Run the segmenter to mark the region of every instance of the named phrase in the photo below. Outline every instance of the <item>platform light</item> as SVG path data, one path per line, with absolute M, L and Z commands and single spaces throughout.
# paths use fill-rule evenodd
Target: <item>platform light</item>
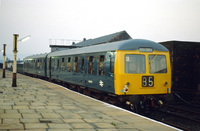
M 6 68 L 5 63 L 6 49 L 6 44 L 3 44 L 3 51 L 2 49 L 3 55 L 3 71 L 2 78 L 5 78 L 5 66 Z
M 25 37 L 17 41 L 19 42 L 23 42 L 31 38 L 31 35 L 29 35 Z
M 17 75 L 17 51 L 18 53 L 17 48 L 17 42 L 23 42 L 29 39 L 30 39 L 31 36 L 29 35 L 19 40 L 17 40 L 19 35 L 17 34 L 13 34 L 14 39 L 13 40 L 13 51 L 14 55 L 13 68 L 13 78 L 12 87 L 17 87 L 17 81 L 16 83 Z

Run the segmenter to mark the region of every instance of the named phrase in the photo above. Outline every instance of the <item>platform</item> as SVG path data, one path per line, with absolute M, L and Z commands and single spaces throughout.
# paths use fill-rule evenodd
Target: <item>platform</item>
M 68 90 L 61 86 L 41 80 L 23 75 L 17 73 L 17 87 L 12 87 L 12 72 L 6 70 L 6 78 L 2 78 L 2 69 L 0 69 L 0 130 L 22 130 L 53 131 L 64 131 L 68 130 L 79 131 L 162 131 L 169 131 L 178 130 L 178 129 L 149 119 L 113 106 L 88 97 L 78 93 Z

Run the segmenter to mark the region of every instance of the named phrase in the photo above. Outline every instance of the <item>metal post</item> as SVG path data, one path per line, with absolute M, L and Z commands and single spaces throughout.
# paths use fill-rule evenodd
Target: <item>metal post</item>
M 17 51 L 18 53 L 17 48 L 17 39 L 19 35 L 17 34 L 13 34 L 14 38 L 13 43 L 13 51 L 14 55 L 13 68 L 13 80 L 12 87 L 17 87 L 17 81 L 16 83 L 17 75 Z
M 5 78 L 5 62 L 6 50 L 6 44 L 3 44 L 3 58 L 4 56 L 3 61 L 3 73 L 2 78 Z

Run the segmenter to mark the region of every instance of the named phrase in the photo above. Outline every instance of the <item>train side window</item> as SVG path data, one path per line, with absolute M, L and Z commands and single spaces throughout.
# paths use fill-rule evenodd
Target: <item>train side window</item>
M 23 64 L 26 69 L 26 66 L 28 62 L 27 60 L 24 60 L 24 64 Z
M 43 67 L 43 61 L 44 60 L 40 59 L 40 69 L 44 68 Z
M 31 61 L 32 63 L 31 59 L 28 64 L 28 68 L 30 68 L 32 65 Z
M 50 61 L 50 66 L 49 66 L 51 69 L 52 71 L 54 68 L 54 58 L 51 58 Z
M 42 60 L 42 69 L 46 68 L 45 67 L 45 63 L 43 58 Z
M 39 60 L 38 58 L 37 63 L 37 67 L 38 69 L 40 65 Z
M 97 70 L 97 74 L 100 75 L 105 75 L 106 70 L 105 57 L 104 55 L 100 55 L 99 57 L 98 55 L 98 61 Z
M 68 58 L 67 67 L 67 71 L 70 72 L 71 72 L 71 57 Z
M 45 65 L 44 66 L 45 62 L 44 64 L 44 59 L 41 59 L 41 65 L 42 67 L 40 68 L 44 69 Z
M 26 61 L 25 66 L 27 68 L 28 68 L 32 65 L 30 65 L 30 61 Z
M 57 61 L 57 68 L 59 71 L 59 58 Z
M 57 59 L 55 59 L 54 64 L 54 70 L 58 69 L 57 68 Z
M 94 56 L 90 56 L 88 57 L 88 61 L 87 70 L 88 68 L 87 73 L 90 74 L 94 74 L 94 60 L 95 60 Z
M 36 61 L 35 59 L 32 63 L 33 68 L 36 68 Z
M 64 71 L 65 69 L 65 60 L 66 59 L 62 58 L 61 65 L 61 71 Z
M 110 73 L 114 73 L 114 64 L 115 58 L 110 58 Z
M 27 68 L 30 68 L 31 66 L 31 60 L 29 60 L 27 64 Z
M 78 61 L 78 57 L 75 57 L 74 68 L 74 72 L 77 73 L 79 72 L 79 67 L 78 69 L 79 64 Z
M 42 59 L 39 59 L 39 69 L 42 69 Z
M 45 68 L 49 69 L 49 59 L 47 57 L 47 67 Z
M 82 71 L 84 71 L 84 59 L 82 59 L 81 70 Z

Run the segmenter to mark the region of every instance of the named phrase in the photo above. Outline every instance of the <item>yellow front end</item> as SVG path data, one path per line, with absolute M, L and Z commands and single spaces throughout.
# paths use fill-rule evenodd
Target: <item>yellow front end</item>
M 139 50 L 135 51 L 116 51 L 115 66 L 115 71 L 114 69 L 115 75 L 114 83 L 115 85 L 115 94 L 120 95 L 135 95 L 156 94 L 164 94 L 171 93 L 171 74 L 170 59 L 169 52 L 160 51 L 146 52 L 141 52 Z M 134 70 L 138 70 L 136 72 L 132 71 Z M 136 66 L 132 65 L 136 64 Z

